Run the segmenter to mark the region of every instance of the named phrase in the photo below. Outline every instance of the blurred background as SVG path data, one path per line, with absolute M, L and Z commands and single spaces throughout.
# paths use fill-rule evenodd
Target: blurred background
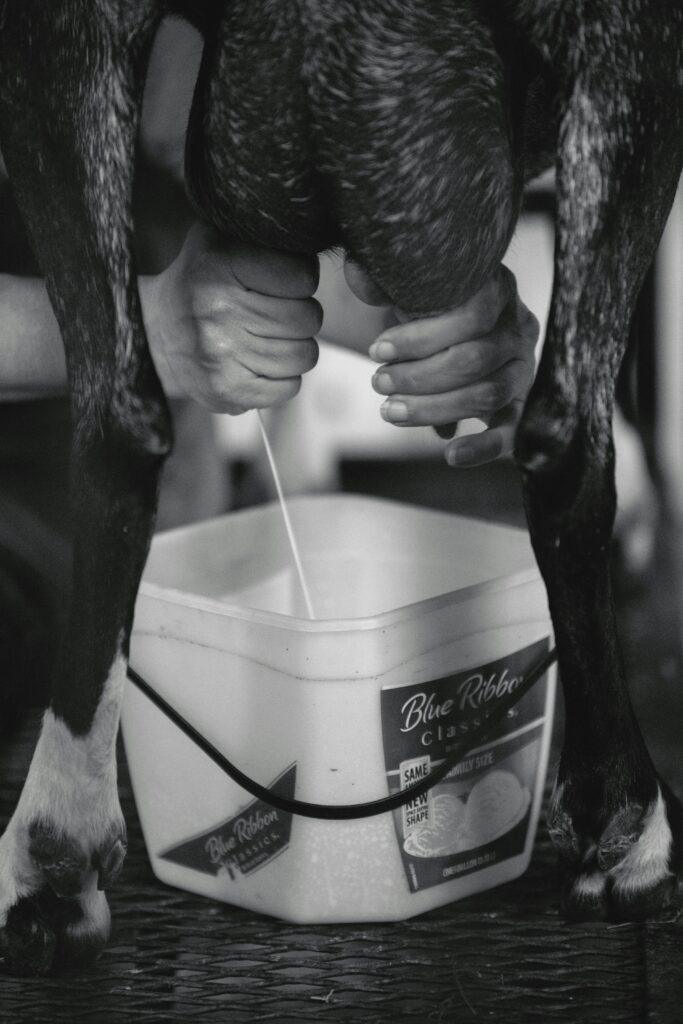
M 644 287 L 619 385 L 620 409 L 616 423 L 619 512 L 614 558 L 621 628 L 635 704 L 660 768 L 680 789 L 679 742 L 683 722 L 680 640 L 681 525 L 683 521 L 683 371 L 680 341 L 683 327 L 683 195 L 678 196 L 655 266 Z M 510 459 L 479 469 L 453 470 L 442 459 L 443 443 L 430 428 L 397 428 L 382 421 L 378 411 L 381 400 L 369 386 L 374 367 L 367 357 L 335 346 L 335 335 L 351 326 L 370 345 L 378 316 L 348 292 L 338 257 L 324 256 L 319 297 L 330 312 L 322 326 L 320 364 L 305 378 L 301 394 L 285 407 L 267 413 L 267 423 L 286 493 L 345 490 L 376 495 L 523 526 L 524 520 L 518 476 Z M 25 692 L 28 678 L 40 689 L 68 600 L 70 527 L 67 488 L 69 420 L 65 399 L 53 398 L 0 404 L 0 626 L 0 675 Z M 163 24 L 156 43 L 146 91 L 135 198 L 139 270 L 157 274 L 175 258 L 194 216 L 184 196 L 182 174 L 185 125 L 201 50 L 199 35 L 183 23 L 170 21 Z M 254 412 L 239 417 L 215 416 L 188 402 L 174 402 L 176 449 L 165 471 L 158 525 L 160 530 L 270 499 L 275 495 Z M 544 325 L 552 286 L 554 196 L 552 174 L 529 188 L 523 215 L 505 260 L 516 276 L 521 297 Z M 5 181 L 0 191 L 0 274 L 31 275 L 37 272 Z M 478 429 L 476 422 L 459 429 Z

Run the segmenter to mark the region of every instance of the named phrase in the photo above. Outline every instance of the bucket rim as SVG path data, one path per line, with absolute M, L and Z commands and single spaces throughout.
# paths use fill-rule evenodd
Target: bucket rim
M 425 599 L 409 603 L 372 616 L 311 619 L 284 613 L 255 609 L 212 598 L 143 581 L 139 588 L 138 605 L 142 602 L 163 603 L 207 613 L 223 618 L 286 630 L 297 633 L 351 633 L 386 629 L 408 618 L 415 619 L 449 606 L 466 603 L 485 595 L 519 588 L 534 583 L 541 583 L 541 576 L 537 567 L 531 567 L 506 576 L 496 577 Z
M 446 606 L 468 602 L 482 595 L 542 582 L 538 567 L 532 559 L 527 567 L 417 601 L 412 601 L 387 611 L 367 616 L 310 619 L 306 617 L 246 607 L 224 600 L 151 582 L 143 577 L 139 587 L 138 600 L 164 603 L 207 613 L 224 618 L 301 633 L 348 633 L 381 630 L 409 618 L 417 618 Z M 471 516 L 429 508 L 394 499 L 367 494 L 335 493 L 293 495 L 288 497 L 289 507 L 334 503 L 359 506 L 365 504 L 390 506 L 423 514 L 429 518 L 454 518 L 512 534 L 529 536 L 525 529 L 513 525 L 496 523 Z M 271 501 L 263 504 L 233 511 L 157 533 L 152 543 L 163 547 L 176 542 L 189 532 L 204 528 L 211 530 L 227 518 L 273 515 L 280 516 L 278 501 Z

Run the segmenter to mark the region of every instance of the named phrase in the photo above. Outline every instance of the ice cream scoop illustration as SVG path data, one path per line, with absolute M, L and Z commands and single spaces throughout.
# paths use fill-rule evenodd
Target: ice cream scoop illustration
M 477 840 L 477 845 L 483 845 L 512 828 L 523 816 L 528 806 L 530 797 L 528 790 L 521 785 L 515 774 L 507 770 L 495 769 L 490 771 L 474 785 L 467 800 L 464 825 L 467 832 Z
M 489 772 L 474 785 L 465 804 L 462 799 L 446 792 L 440 792 L 432 798 L 432 823 L 411 833 L 404 841 L 404 849 L 408 854 L 418 857 L 433 857 L 446 856 L 483 846 L 511 829 L 524 817 L 530 800 L 529 792 L 511 771 L 496 769 Z
M 465 808 L 461 799 L 448 793 L 439 793 L 432 798 L 432 824 L 411 833 L 404 841 L 404 850 L 412 856 L 427 857 L 445 856 L 458 851 L 461 847 L 461 837 L 465 816 Z

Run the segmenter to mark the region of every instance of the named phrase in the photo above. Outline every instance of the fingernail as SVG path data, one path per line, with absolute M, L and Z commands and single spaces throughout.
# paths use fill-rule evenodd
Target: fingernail
M 385 362 L 396 357 L 397 353 L 393 343 L 386 341 L 377 341 L 370 347 L 369 352 L 370 358 L 378 362 Z
M 475 457 L 475 449 L 470 445 L 462 444 L 447 450 L 446 458 L 449 465 L 454 466 L 464 464 L 469 462 Z
M 398 422 L 408 420 L 408 409 L 405 403 L 399 401 L 389 400 L 382 404 L 380 408 L 380 413 L 384 419 L 393 422 Z
M 390 394 L 394 390 L 391 378 L 389 374 L 384 372 L 377 372 L 372 379 L 372 383 L 375 390 L 382 394 Z

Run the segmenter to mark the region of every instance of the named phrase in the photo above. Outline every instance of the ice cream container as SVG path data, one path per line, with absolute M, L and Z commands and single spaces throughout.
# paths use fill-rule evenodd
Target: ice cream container
M 545 593 L 525 531 L 357 495 L 299 497 L 289 503 L 317 619 L 308 620 L 277 504 L 262 506 L 159 535 L 154 540 L 137 602 L 130 663 L 210 743 L 255 780 L 282 795 L 319 803 L 346 804 L 376 799 L 406 788 L 445 760 L 455 745 L 475 733 L 498 701 L 506 701 L 547 652 L 553 639 Z M 154 873 L 164 883 L 291 921 L 314 923 L 403 919 L 518 877 L 529 864 L 545 779 L 555 691 L 552 668 L 507 713 L 493 736 L 467 753 L 432 790 L 392 812 L 354 821 L 313 820 L 275 808 L 236 785 L 135 686 L 127 685 L 122 720 L 125 747 L 144 836 Z

